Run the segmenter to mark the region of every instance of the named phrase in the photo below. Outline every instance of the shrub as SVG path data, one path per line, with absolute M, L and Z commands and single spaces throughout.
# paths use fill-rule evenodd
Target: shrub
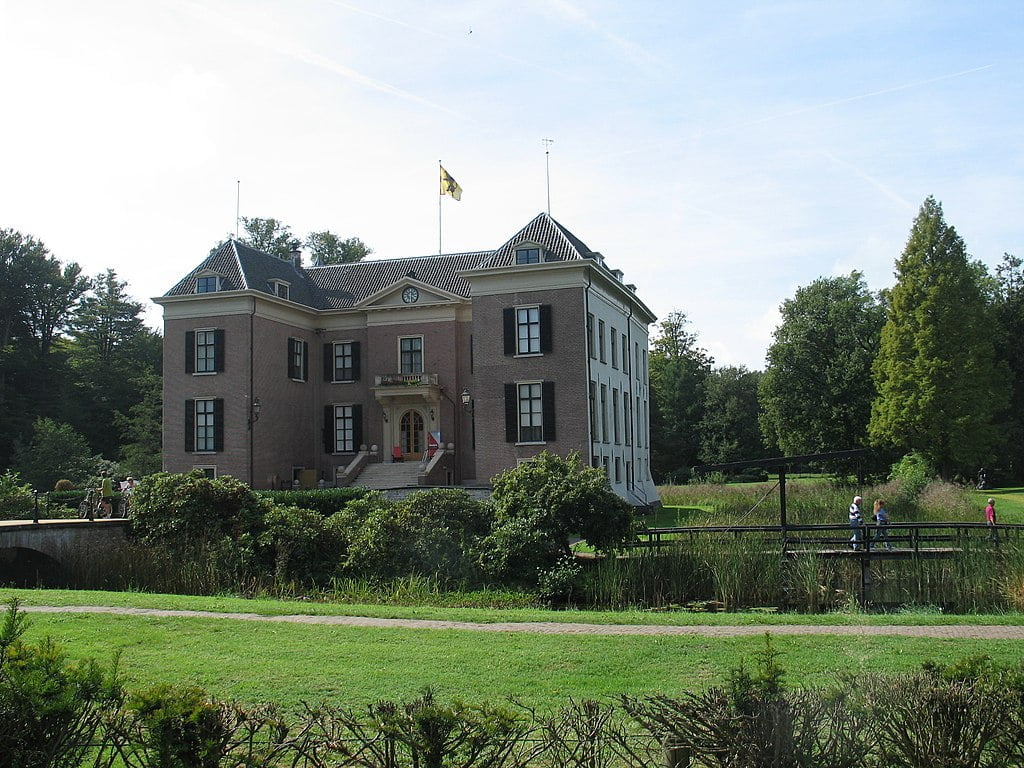
M 34 506 L 34 498 L 32 489 L 29 484 L 22 483 L 20 478 L 17 474 L 8 470 L 0 476 L 0 519 L 20 519 L 30 517 Z
M 292 580 L 326 582 L 337 570 L 347 542 L 338 527 L 328 523 L 332 518 L 325 519 L 319 512 L 292 506 L 274 506 L 268 512 L 264 520 L 265 530 L 259 535 L 259 543 L 265 552 L 265 567 L 273 571 L 276 581 L 281 582 Z
M 580 536 L 598 551 L 608 551 L 621 547 L 633 537 L 635 530 L 631 507 L 611 489 L 608 479 L 601 470 L 583 465 L 577 451 L 564 458 L 547 451 L 543 451 L 535 457 L 494 477 L 492 498 L 495 512 L 495 528 L 484 544 L 483 562 L 492 575 L 527 580 L 537 578 L 537 568 L 544 570 L 553 566 L 561 553 L 570 554 L 573 537 Z
M 212 479 L 205 477 L 199 470 L 186 474 L 159 473 L 142 478 L 134 491 L 132 505 L 133 533 L 147 543 L 161 543 L 174 548 L 183 548 L 204 543 L 216 543 L 227 537 L 235 540 L 258 534 L 262 529 L 264 517 L 270 507 L 270 503 L 256 495 L 248 486 L 229 476 Z
M 21 639 L 27 625 L 16 600 L 12 599 L 0 625 L 0 759 L 4 764 L 21 768 L 78 768 L 94 741 L 104 717 L 121 703 L 123 692 L 114 669 L 106 670 L 92 660 L 70 663 L 61 648 L 48 638 L 35 645 L 24 644 Z
M 935 467 L 926 457 L 919 453 L 913 452 L 904 456 L 896 463 L 892 465 L 889 480 L 897 482 L 896 490 L 890 501 L 895 506 L 912 506 L 920 494 L 936 475 Z
M 270 501 L 276 505 L 284 507 L 292 506 L 319 512 L 323 517 L 327 517 L 343 509 L 349 502 L 364 497 L 368 491 L 359 487 L 345 487 L 341 488 L 256 491 L 257 495 Z
M 66 479 L 61 479 L 56 482 L 54 486 L 54 490 L 60 492 L 65 491 L 69 491 L 74 489 L 74 484 L 70 480 Z
M 403 502 L 390 501 L 378 492 L 369 493 L 364 498 L 351 502 L 339 516 L 338 526 L 346 523 L 350 526 L 351 537 L 345 562 L 345 570 L 354 575 L 378 579 L 387 579 L 414 574 L 423 575 L 435 574 L 448 581 L 472 580 L 476 575 L 475 555 L 479 541 L 489 528 L 489 517 L 484 506 L 461 490 L 437 489 L 414 494 Z
M 132 697 L 127 713 L 124 744 L 134 755 L 128 764 L 159 768 L 218 768 L 221 764 L 221 758 L 227 753 L 229 741 L 234 732 L 230 706 L 209 698 L 199 687 L 178 687 L 170 685 L 160 685 L 137 693 Z

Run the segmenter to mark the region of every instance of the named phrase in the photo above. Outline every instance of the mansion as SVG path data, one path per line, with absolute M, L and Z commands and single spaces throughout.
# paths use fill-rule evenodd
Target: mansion
M 616 492 L 637 507 L 659 501 L 650 473 L 648 334 L 655 317 L 617 270 L 549 215 L 542 213 L 496 250 L 304 267 L 297 252 L 287 261 L 229 239 L 159 299 L 164 314 L 163 469 L 176 473 L 198 468 L 213 476 L 229 474 L 256 488 L 363 484 L 362 479 L 397 473 L 393 485 L 486 486 L 494 475 L 546 449 L 564 456 L 577 450 L 585 462 L 604 470 Z

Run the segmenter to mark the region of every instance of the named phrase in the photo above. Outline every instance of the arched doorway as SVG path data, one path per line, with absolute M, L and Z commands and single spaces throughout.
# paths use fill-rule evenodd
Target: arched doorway
M 418 460 L 422 455 L 424 448 L 424 421 L 422 415 L 414 410 L 409 410 L 402 415 L 400 421 L 400 445 L 405 459 Z

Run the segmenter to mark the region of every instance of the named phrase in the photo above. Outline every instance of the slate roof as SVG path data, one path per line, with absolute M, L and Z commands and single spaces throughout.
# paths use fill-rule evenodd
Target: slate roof
M 213 271 L 221 277 L 220 291 L 251 289 L 273 294 L 272 280 L 282 280 L 290 285 L 290 300 L 315 309 L 342 309 L 351 307 L 408 276 L 420 282 L 463 297 L 470 297 L 470 283 L 459 275 L 462 271 L 514 265 L 516 245 L 527 240 L 545 248 L 545 261 L 562 261 L 594 257 L 593 253 L 585 244 L 546 213 L 541 213 L 497 250 L 396 259 L 367 260 L 341 265 L 300 267 L 232 239 L 225 242 L 164 295 L 169 297 L 195 294 L 198 277 Z

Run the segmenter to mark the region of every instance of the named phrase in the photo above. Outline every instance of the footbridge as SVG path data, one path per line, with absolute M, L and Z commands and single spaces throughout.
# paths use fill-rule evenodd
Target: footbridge
M 129 523 L 128 519 L 88 519 L 0 520 L 0 584 L 23 586 L 55 586 L 62 583 L 66 567 L 77 559 L 93 556 L 126 539 Z

